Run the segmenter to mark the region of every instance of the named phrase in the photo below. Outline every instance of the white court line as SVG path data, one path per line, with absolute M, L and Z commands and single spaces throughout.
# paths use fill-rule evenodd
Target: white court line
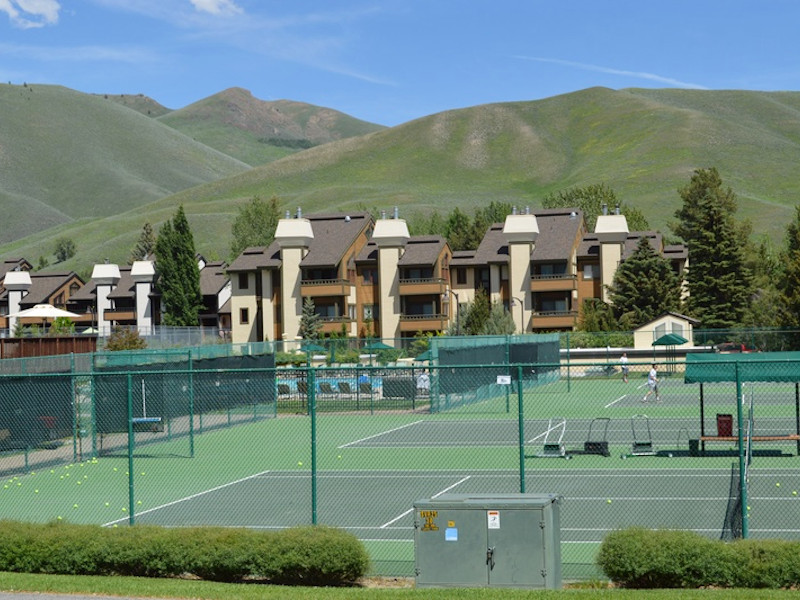
M 603 407 L 606 408 L 607 408 L 615 404 L 628 396 L 626 393 L 625 395 L 624 395 L 620 397 L 608 404 Z
M 432 498 L 436 498 L 441 495 L 463 483 L 471 478 L 471 476 L 466 476 L 454 484 L 432 496 Z M 380 526 L 381 529 L 385 528 L 404 517 L 410 513 L 414 510 L 413 508 L 406 511 L 390 521 Z
M 245 481 L 258 477 L 271 472 L 268 470 L 230 482 L 221 485 L 168 503 L 143 511 L 135 513 L 135 516 L 143 515 L 152 512 L 196 498 Z M 103 527 L 107 527 L 117 523 L 128 521 L 129 517 L 125 517 L 104 524 Z
M 562 427 L 562 423 L 559 423 L 552 427 L 551 427 L 540 434 L 526 441 L 526 443 L 531 443 L 547 435 L 553 431 Z
M 390 433 L 398 431 L 411 426 L 417 425 L 425 421 L 420 420 L 395 428 L 391 429 L 357 440 L 348 443 L 343 445 L 338 446 L 339 449 L 348 447 L 352 445 L 356 444 Z

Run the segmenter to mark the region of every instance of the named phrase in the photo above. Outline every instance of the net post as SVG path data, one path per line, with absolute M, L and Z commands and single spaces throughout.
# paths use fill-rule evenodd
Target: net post
M 316 470 L 317 450 L 316 411 L 316 387 L 315 383 L 316 375 L 316 369 L 308 367 L 308 400 L 309 412 L 311 420 L 311 490 L 312 512 L 312 524 L 317 525 L 317 474 Z
M 129 525 L 133 526 L 135 522 L 134 511 L 134 448 L 135 440 L 134 436 L 133 419 L 132 377 L 130 372 L 126 374 L 127 386 L 128 438 L 128 476 L 129 498 Z
M 739 468 L 740 487 L 742 502 L 741 508 L 742 514 L 742 538 L 747 540 L 749 533 L 748 505 L 745 454 L 743 428 L 743 415 L 742 406 L 743 394 L 739 362 L 737 361 L 735 365 L 737 408 L 738 438 Z
M 518 406 L 518 420 L 519 442 L 519 456 L 520 478 L 520 493 L 525 493 L 525 454 L 524 421 L 523 398 L 522 371 L 522 365 L 517 365 L 517 384 Z

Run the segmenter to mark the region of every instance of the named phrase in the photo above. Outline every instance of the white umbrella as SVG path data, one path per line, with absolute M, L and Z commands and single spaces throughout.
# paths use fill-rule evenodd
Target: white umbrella
M 7 315 L 8 317 L 27 318 L 53 319 L 61 317 L 76 318 L 82 316 L 75 313 L 60 309 L 50 304 L 37 304 L 31 308 Z

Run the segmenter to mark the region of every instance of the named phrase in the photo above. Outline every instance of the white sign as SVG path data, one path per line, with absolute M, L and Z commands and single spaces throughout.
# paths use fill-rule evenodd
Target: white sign
M 496 383 L 499 385 L 511 385 L 511 376 L 509 375 L 499 375 L 498 374 Z
M 488 529 L 500 529 L 500 518 L 499 511 L 495 510 L 487 511 L 487 523 Z

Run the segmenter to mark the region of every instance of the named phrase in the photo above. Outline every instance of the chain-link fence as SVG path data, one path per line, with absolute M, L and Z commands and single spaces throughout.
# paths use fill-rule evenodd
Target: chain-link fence
M 800 449 L 800 356 L 703 354 L 716 360 L 656 363 L 654 389 L 647 383 L 653 363 L 631 360 L 625 377 L 618 362 L 576 364 L 567 360 L 462 364 L 456 350 L 407 365 L 273 366 L 271 354 L 214 357 L 175 352 L 83 358 L 80 366 L 66 361 L 58 373 L 13 372 L 0 375 L 0 518 L 46 521 L 59 519 L 106 524 L 216 525 L 272 529 L 312 523 L 342 527 L 356 534 L 368 546 L 374 574 L 414 575 L 414 502 L 448 493 L 502 494 L 524 492 L 562 495 L 561 543 L 564 578 L 597 576 L 594 555 L 607 532 L 632 525 L 693 530 L 711 538 L 800 538 L 800 473 L 796 463 Z

